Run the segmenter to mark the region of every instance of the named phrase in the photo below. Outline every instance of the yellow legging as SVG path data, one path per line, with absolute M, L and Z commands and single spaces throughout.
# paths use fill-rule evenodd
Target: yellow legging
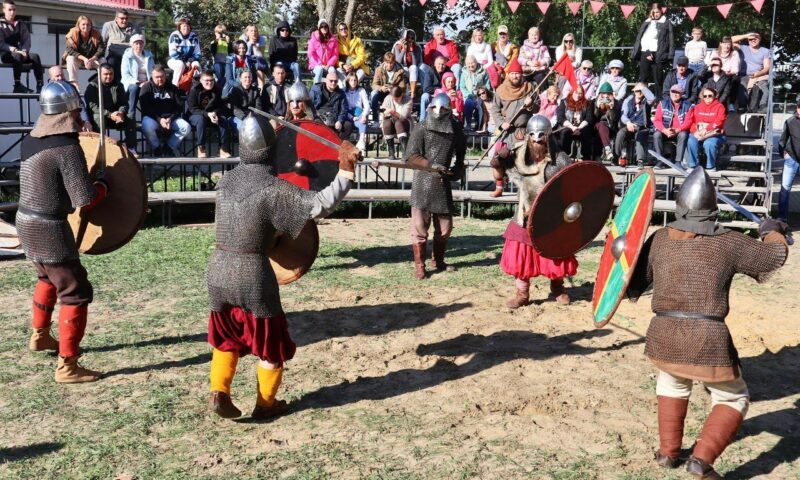
M 230 395 L 230 389 L 232 381 L 236 372 L 239 356 L 237 352 L 226 352 L 213 348 L 210 372 L 210 391 L 216 391 L 223 392 Z

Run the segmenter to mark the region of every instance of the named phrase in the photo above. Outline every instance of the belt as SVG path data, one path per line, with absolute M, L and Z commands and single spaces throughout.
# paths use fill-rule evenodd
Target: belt
M 23 214 L 29 216 L 46 220 L 55 221 L 65 221 L 67 217 L 65 214 L 52 214 L 37 212 L 26 208 L 22 206 L 18 206 L 18 212 Z
M 717 321 L 724 322 L 725 317 L 720 316 L 708 315 L 699 313 L 676 311 L 656 311 L 655 314 L 659 316 L 663 316 L 679 318 L 699 319 Z

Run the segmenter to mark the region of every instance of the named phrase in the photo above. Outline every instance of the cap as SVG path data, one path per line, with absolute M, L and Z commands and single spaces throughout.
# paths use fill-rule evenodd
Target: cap
M 608 67 L 611 68 L 615 68 L 624 69 L 624 65 L 622 61 L 617 59 L 614 59 L 609 62 Z
M 501 33 L 508 33 L 508 27 L 505 25 L 499 25 L 497 29 L 498 34 Z
M 604 82 L 600 87 L 598 93 L 603 94 L 612 94 L 614 93 L 613 88 L 608 82 Z
M 688 57 L 684 56 L 679 56 L 676 61 L 676 65 L 678 65 L 687 66 L 689 63 Z
M 683 93 L 683 89 L 679 84 L 675 84 L 670 87 L 670 92 Z
M 131 36 L 129 44 L 133 46 L 136 41 L 140 41 L 144 43 L 145 43 L 144 35 L 140 34 L 135 34 Z
M 588 60 L 583 60 L 580 65 L 583 68 L 592 68 L 593 66 L 593 62 L 587 59 Z
M 320 18 L 317 24 L 317 28 L 318 28 L 324 24 L 324 25 L 329 27 L 329 24 L 326 19 L 322 18 Z

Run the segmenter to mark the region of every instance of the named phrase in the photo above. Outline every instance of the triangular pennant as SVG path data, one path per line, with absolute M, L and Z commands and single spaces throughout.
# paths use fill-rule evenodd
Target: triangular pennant
M 732 3 L 728 3 L 726 4 L 721 4 L 716 6 L 718 10 L 724 18 L 728 18 L 727 17 L 733 4 Z
M 536 4 L 540 10 L 543 15 L 547 15 L 546 14 L 551 4 L 551 2 L 536 2 Z
M 420 5 L 424 7 L 425 4 L 427 0 L 419 0 L 420 4 Z
M 573 16 L 577 15 L 582 5 L 582 2 L 567 2 L 570 11 L 572 12 Z
M 477 0 L 477 4 L 480 10 L 483 11 L 484 11 L 487 6 L 488 6 L 489 0 Z
M 684 7 L 684 9 L 691 20 L 694 20 L 699 10 L 699 7 L 693 6 L 695 7 L 686 6 L 688 7 Z
M 764 0 L 751 0 L 750 3 L 757 12 L 760 13 L 764 3 Z
M 508 6 L 512 13 L 516 12 L 521 2 L 522 1 L 516 0 L 507 0 L 507 2 Z
M 447 0 L 447 5 L 450 9 L 454 8 L 457 2 L 457 0 Z
M 627 19 L 636 7 L 636 5 L 620 5 L 624 18 Z
M 605 4 L 604 2 L 600 1 L 591 0 L 590 2 L 592 13 L 596 15 L 603 7 Z
M 662 15 L 667 13 L 667 7 L 661 7 Z

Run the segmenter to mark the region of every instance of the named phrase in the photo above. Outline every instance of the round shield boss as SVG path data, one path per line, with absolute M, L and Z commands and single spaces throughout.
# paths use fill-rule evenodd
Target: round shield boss
M 545 185 L 536 197 L 530 212 L 527 226 L 534 248 L 544 257 L 554 259 L 569 257 L 588 245 L 600 232 L 608 219 L 614 200 L 614 184 L 613 177 L 603 165 L 593 162 L 576 162 L 555 174 Z
M 285 285 L 296 281 L 309 270 L 316 259 L 319 247 L 319 235 L 316 223 L 310 219 L 305 225 L 298 237 L 294 240 L 289 234 L 281 233 L 276 236 L 275 242 L 268 255 L 279 285 Z
M 280 124 L 276 130 L 276 140 L 274 148 L 274 163 L 277 176 L 307 190 L 319 191 L 331 184 L 339 170 L 338 151 L 309 137 L 285 127 Z M 308 120 L 300 120 L 291 122 L 302 128 L 310 131 L 337 144 L 342 142 L 334 130 L 319 122 Z
M 148 195 L 143 171 L 137 159 L 120 143 L 109 137 L 105 138 L 105 164 L 104 180 L 109 184 L 108 194 L 105 199 L 89 211 L 78 209 L 68 216 L 68 220 L 75 235 L 79 251 L 86 254 L 102 254 L 111 252 L 123 246 L 133 238 L 143 223 L 146 213 Z M 100 134 L 91 132 L 84 132 L 80 134 L 80 144 L 86 158 L 88 170 L 93 177 L 98 170 L 100 157 Z

